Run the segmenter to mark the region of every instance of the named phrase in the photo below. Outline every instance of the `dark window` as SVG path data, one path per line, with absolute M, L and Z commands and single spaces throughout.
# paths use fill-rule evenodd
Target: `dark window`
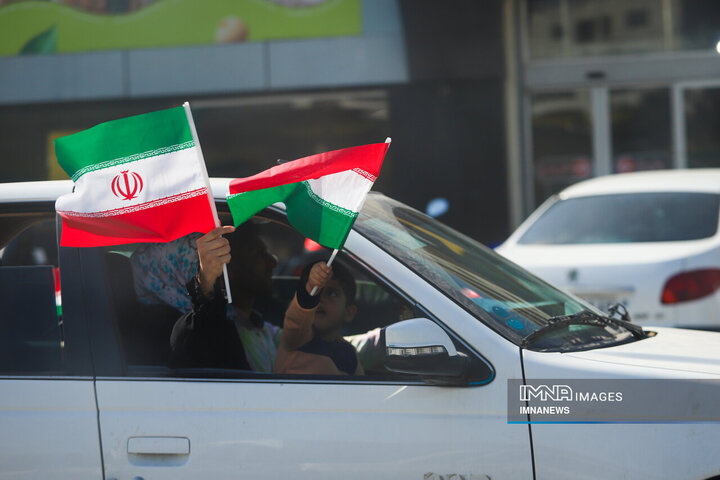
M 629 28 L 641 28 L 647 26 L 649 23 L 649 10 L 635 9 L 637 10 L 631 10 L 626 13 L 626 26 Z
M 612 19 L 608 16 L 603 16 L 593 19 L 581 20 L 576 23 L 576 41 L 579 43 L 588 43 L 599 40 L 606 40 L 610 38 L 612 31 Z
M 612 125 L 612 145 L 614 161 L 614 172 L 621 173 L 644 170 L 666 169 L 672 167 L 671 120 L 670 95 L 667 88 L 647 89 L 611 89 L 610 94 L 610 106 Z
M 583 20 L 577 22 L 576 27 L 576 41 L 579 43 L 586 43 L 594 41 L 596 38 L 596 22 L 593 20 Z
M 610 16 L 602 16 L 599 20 L 599 30 L 603 39 L 606 40 L 610 39 L 612 32 L 612 20 Z
M 254 295 L 251 305 L 253 322 L 262 319 L 252 328 L 242 324 L 242 316 L 234 315 L 235 327 L 226 333 L 233 334 L 238 329 L 251 371 L 178 365 L 170 340 L 178 319 L 191 309 L 184 284 L 197 272 L 197 253 L 187 245 L 192 245 L 201 234 L 194 234 L 171 244 L 154 244 L 108 247 L 103 250 L 105 276 L 109 295 L 111 315 L 120 338 L 121 347 L 130 376 L 237 377 L 274 374 L 272 367 L 263 369 L 268 345 L 279 338 L 286 310 L 298 287 L 302 268 L 310 262 L 328 258 L 331 252 L 308 240 L 286 224 L 282 214 L 270 212 L 269 216 L 254 217 L 253 225 L 264 246 L 241 244 L 247 249 L 265 250 L 274 257 L 276 265 L 272 273 L 272 292 Z M 388 372 L 383 365 L 384 346 L 381 328 L 396 322 L 413 317 L 413 307 L 398 293 L 380 283 L 360 265 L 341 252 L 333 264 L 345 266 L 356 283 L 355 299 L 357 311 L 351 321 L 342 327 L 340 334 L 357 349 L 365 375 L 351 378 L 358 380 L 408 377 Z M 249 289 L 237 283 L 248 281 L 239 276 L 233 281 L 233 272 L 229 267 L 233 300 L 236 307 L 246 305 Z M 223 205 L 218 205 L 222 225 L 232 224 L 232 220 Z M 231 244 L 233 261 L 247 262 L 238 251 L 239 246 Z M 265 345 L 259 350 L 253 351 L 253 345 Z M 269 355 L 274 363 L 275 351 Z
M 538 219 L 520 239 L 519 244 L 578 244 L 686 241 L 711 237 L 718 231 L 718 222 L 720 195 L 707 193 L 671 192 L 656 193 L 641 193 L 608 195 L 574 198 L 556 203 Z
M 563 29 L 562 25 L 558 24 L 556 24 L 552 26 L 551 31 L 551 37 L 556 40 L 561 40 L 563 37 Z
M 0 275 L 0 303 L 4 312 L 0 317 L 0 373 L 21 374 L 53 373 L 63 371 L 62 313 L 61 309 L 55 226 L 54 215 L 15 215 L 0 216 Z
M 686 89 L 684 96 L 684 114 L 686 123 L 688 167 L 693 168 L 716 168 L 720 166 L 720 138 L 717 134 L 720 128 L 720 88 L 714 87 Z

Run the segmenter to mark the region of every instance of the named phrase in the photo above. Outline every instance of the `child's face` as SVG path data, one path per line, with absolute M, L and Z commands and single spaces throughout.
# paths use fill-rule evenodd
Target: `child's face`
M 356 309 L 355 305 L 347 305 L 347 300 L 344 291 L 339 282 L 331 278 L 322 291 L 319 304 L 315 313 L 314 325 L 320 334 L 325 334 L 335 332 L 341 327 L 343 323 L 349 323 L 355 315 Z

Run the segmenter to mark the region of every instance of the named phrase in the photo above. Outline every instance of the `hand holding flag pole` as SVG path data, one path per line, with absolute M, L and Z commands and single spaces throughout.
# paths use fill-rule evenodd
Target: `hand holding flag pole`
M 330 257 L 326 264 L 329 268 L 331 265 L 335 258 L 339 250 L 334 248 L 333 252 Z M 315 296 L 318 290 L 318 286 L 314 286 L 310 294 L 311 296 Z
M 334 249 L 326 265 L 330 267 L 336 256 L 339 250 L 340 249 Z M 310 294 L 311 296 L 315 296 L 317 292 L 318 288 L 317 286 L 314 286 Z M 391 138 L 387 137 L 385 141 L 386 145 L 391 143 Z
M 185 110 L 192 135 L 193 140 L 198 147 L 198 151 L 200 158 L 200 163 L 202 166 L 202 172 L 208 193 L 208 197 L 214 218 L 216 228 L 221 226 L 215 205 L 208 174 L 200 146 L 199 140 L 189 104 L 187 101 L 183 105 Z M 228 304 L 232 304 L 232 298 L 227 269 L 227 265 L 223 263 L 223 275 L 225 286 L 225 293 Z

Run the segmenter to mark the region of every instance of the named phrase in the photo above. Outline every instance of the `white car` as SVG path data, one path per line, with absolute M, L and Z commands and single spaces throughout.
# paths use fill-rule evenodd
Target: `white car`
M 716 480 L 720 474 L 720 333 L 658 328 L 650 331 L 602 316 L 599 311 L 553 287 L 472 240 L 396 201 L 371 192 L 338 260 L 355 273 L 358 313 L 346 335 L 378 332 L 380 363 L 364 359 L 365 376 L 281 375 L 228 368 L 176 368 L 168 363 L 169 333 L 180 313 L 164 305 L 139 302 L 126 248 L 57 248 L 56 238 L 60 224 L 54 210 L 55 198 L 72 190 L 70 181 L 0 184 L 0 424 L 0 478 L 24 479 L 277 479 L 659 479 Z M 293 268 L 311 255 L 304 238 L 289 226 L 281 204 L 260 211 L 255 220 L 285 276 L 276 278 L 277 297 L 255 305 L 270 317 L 274 299 L 284 306 L 297 281 Z M 230 222 L 225 198 L 228 179 L 212 180 L 220 221 Z
M 720 330 L 720 169 L 656 171 L 610 175 L 580 182 L 565 189 L 539 207 L 496 251 L 551 283 L 592 303 L 604 311 L 617 302 L 625 305 L 635 323 L 642 325 L 674 326 Z

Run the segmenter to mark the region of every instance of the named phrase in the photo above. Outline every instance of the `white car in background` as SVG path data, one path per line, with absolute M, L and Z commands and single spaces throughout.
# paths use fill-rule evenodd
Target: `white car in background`
M 720 330 L 720 234 L 718 229 L 720 204 L 720 169 L 696 169 L 626 173 L 595 178 L 572 185 L 544 203 L 497 249 L 499 253 L 548 281 L 592 303 L 604 311 L 616 303 L 624 304 L 637 324 Z

